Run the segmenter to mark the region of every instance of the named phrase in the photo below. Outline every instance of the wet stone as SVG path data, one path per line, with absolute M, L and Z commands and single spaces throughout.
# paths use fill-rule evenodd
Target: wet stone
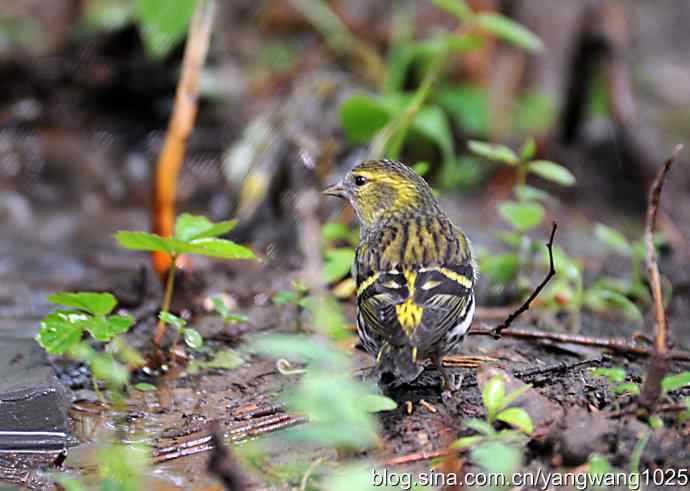
M 0 335 L 0 411 L 0 452 L 14 451 L 35 452 L 60 451 L 68 445 L 68 409 L 70 405 L 70 393 L 58 380 L 44 352 L 33 339 L 24 339 Z

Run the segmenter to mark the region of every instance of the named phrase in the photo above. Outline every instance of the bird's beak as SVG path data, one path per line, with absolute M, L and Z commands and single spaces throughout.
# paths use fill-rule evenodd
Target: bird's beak
M 341 183 L 337 183 L 328 187 L 321 192 L 324 194 L 344 198 L 346 197 L 346 192 L 344 188 Z

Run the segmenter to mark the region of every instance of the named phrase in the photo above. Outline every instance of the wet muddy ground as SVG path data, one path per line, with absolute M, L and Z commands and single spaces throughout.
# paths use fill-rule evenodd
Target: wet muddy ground
M 293 307 L 272 305 L 271 294 L 286 289 L 299 274 L 299 258 L 288 257 L 261 264 L 233 264 L 197 259 L 194 272 L 182 278 L 175 308 L 187 310 L 191 324 L 204 335 L 210 352 L 230 348 L 242 359 L 234 370 L 210 369 L 189 376 L 182 367 L 177 378 L 153 379 L 139 372 L 139 380 L 156 382 L 160 390 L 154 393 L 132 392 L 126 411 L 116 415 L 99 404 L 86 368 L 67 361 L 54 360 L 60 380 L 72 389 L 74 398 L 69 414 L 73 440 L 60 471 L 89 476 L 94 472 L 93 448 L 122 426 L 132 441 L 143 439 L 154 447 L 153 489 L 219 489 L 216 480 L 205 472 L 210 447 L 209 435 L 216 422 L 231 441 L 242 442 L 303 422 L 298 415 L 288 415 L 276 403 L 275 394 L 296 379 L 279 373 L 273 361 L 242 351 L 242 341 L 265 332 L 295 332 L 297 313 Z M 110 235 L 118 228 L 145 228 L 145 209 L 113 209 L 92 213 L 71 211 L 43 213 L 42 222 L 65 228 L 57 239 L 48 229 L 26 235 L 27 240 L 16 240 L 22 231 L 5 224 L 2 245 L 7 254 L 3 271 L 3 331 L 29 337 L 36 332 L 39 318 L 51 309 L 44 296 L 55 290 L 103 289 L 114 292 L 139 321 L 126 340 L 144 352 L 148 351 L 161 287 L 148 268 L 147 256 L 117 250 Z M 627 400 L 614 395 L 610 385 L 587 372 L 589 367 L 624 366 L 635 382 L 641 381 L 646 369 L 644 359 L 610 354 L 597 348 L 471 336 L 462 347 L 462 354 L 489 357 L 492 361 L 482 364 L 480 380 L 494 368 L 512 372 L 535 387 L 526 401 L 540 435 L 528 447 L 525 464 L 528 469 L 577 469 L 594 450 L 608 457 L 613 465 L 625 466 L 644 424 L 633 417 L 610 418 L 614 399 L 624 408 Z M 446 405 L 440 398 L 437 375 L 430 369 L 415 386 L 398 389 L 392 395 L 401 403 L 397 410 L 381 415 L 382 446 L 366 455 L 376 463 L 423 451 L 443 450 L 459 436 L 468 434 L 461 421 L 484 414 L 475 368 L 453 368 L 464 375 L 462 390 Z M 687 426 L 674 426 L 674 415 L 668 415 L 666 428 L 655 430 L 642 456 L 642 464 L 654 468 L 684 468 L 690 457 L 690 436 Z M 688 325 L 683 321 L 688 301 L 687 264 L 671 255 L 662 260 L 662 269 L 677 285 L 669 310 L 672 341 L 678 349 L 687 349 Z M 49 486 L 47 456 L 1 455 L 4 479 L 38 488 Z M 635 331 L 652 334 L 650 318 L 644 325 L 618 319 L 583 315 L 581 335 L 631 337 Z M 466 199 L 455 205 L 456 217 L 466 217 L 465 228 L 481 242 L 486 221 L 493 220 L 480 199 Z M 247 324 L 225 325 L 217 314 L 206 310 L 203 300 L 216 293 L 226 293 L 238 311 L 250 316 Z M 331 450 L 317 449 L 307 451 L 288 447 L 269 450 L 276 465 L 291 455 L 305 464 L 331 454 Z M 558 320 L 533 308 L 514 327 L 559 328 Z M 562 233 L 556 240 L 566 242 L 577 235 L 577 222 L 565 212 L 558 217 Z M 390 468 L 424 473 L 433 463 L 429 460 Z M 252 482 L 259 487 L 277 484 L 260 473 L 247 471 Z M 369 367 L 373 360 L 356 348 L 351 351 L 358 367 Z M 690 368 L 689 363 L 673 362 L 674 372 Z M 490 308 L 479 315 L 492 324 Z M 578 246 L 585 250 L 596 247 L 581 240 Z M 420 399 L 432 404 L 436 413 L 420 404 Z M 405 407 L 408 400 L 415 405 L 410 415 Z M 602 264 L 604 257 L 593 260 L 593 264 Z M 285 482 L 277 489 L 290 489 Z M 351 319 L 351 303 L 346 309 Z

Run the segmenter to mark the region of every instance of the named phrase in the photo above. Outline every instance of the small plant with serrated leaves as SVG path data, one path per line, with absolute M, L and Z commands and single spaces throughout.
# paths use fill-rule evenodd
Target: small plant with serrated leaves
M 479 434 L 460 438 L 452 446 L 458 448 L 470 448 L 470 458 L 486 472 L 502 474 L 509 476 L 519 468 L 522 462 L 522 452 L 520 447 L 526 443 L 528 437 L 534 430 L 534 425 L 530 416 L 524 408 L 511 406 L 516 399 L 532 386 L 525 385 L 507 394 L 504 380 L 499 376 L 495 376 L 487 382 L 482 392 L 483 402 L 487 415 L 485 420 L 473 418 L 464 422 L 466 427 L 477 432 Z M 496 422 L 503 422 L 512 428 L 497 430 L 493 427 Z
M 613 368 L 599 367 L 591 370 L 591 374 L 596 377 L 605 377 L 610 382 L 614 384 L 614 392 L 619 395 L 624 394 L 631 394 L 636 397 L 640 395 L 640 385 L 633 382 L 625 382 L 628 377 L 625 370 L 618 367 Z M 672 392 L 690 386 L 690 372 L 686 371 L 675 374 L 666 375 L 661 382 L 662 388 L 661 393 L 664 398 Z M 649 416 L 649 424 L 654 428 L 663 426 L 663 421 L 656 415 Z M 682 412 L 679 420 L 683 421 Z M 615 405 L 619 406 L 617 400 Z
M 515 199 L 498 203 L 497 208 L 498 214 L 511 225 L 512 230 L 498 234 L 498 238 L 510 248 L 510 252 L 499 254 L 480 254 L 481 271 L 496 285 L 505 285 L 517 279 L 518 290 L 527 291 L 530 287 L 530 279 L 525 275 L 520 275 L 520 271 L 532 269 L 534 255 L 541 250 L 541 246 L 533 241 L 527 234 L 542 224 L 546 213 L 544 204 L 552 204 L 557 201 L 546 192 L 527 183 L 529 176 L 537 176 L 545 180 L 564 186 L 571 186 L 575 184 L 575 178 L 569 170 L 559 164 L 546 160 L 534 159 L 536 152 L 536 145 L 534 139 L 527 139 L 517 153 L 507 146 L 476 141 L 470 141 L 468 147 L 477 156 L 515 169 L 517 182 L 513 190 Z
M 49 302 L 64 307 L 45 316 L 41 321 L 37 341 L 49 354 L 60 356 L 65 355 L 87 363 L 90 367 L 97 393 L 103 400 L 97 385 L 97 380 L 105 382 L 111 390 L 111 398 L 116 402 L 120 402 L 122 389 L 129 383 L 129 372 L 128 365 L 134 367 L 144 365 L 144 359 L 122 341 L 121 336 L 133 326 L 135 320 L 131 315 L 113 314 L 117 304 L 116 298 L 111 293 L 77 292 L 60 292 L 48 297 Z M 105 349 L 101 352 L 96 350 L 88 343 L 82 340 L 86 333 L 95 341 L 105 343 Z
M 169 312 L 173 293 L 177 261 L 181 255 L 193 254 L 224 259 L 239 260 L 256 259 L 254 253 L 248 248 L 226 239 L 219 238 L 220 235 L 228 233 L 235 227 L 237 222 L 233 220 L 214 223 L 202 216 L 188 214 L 184 214 L 178 217 L 175 226 L 175 232 L 173 237 L 164 237 L 151 233 L 136 231 L 121 231 L 116 233 L 115 238 L 121 246 L 133 250 L 155 252 L 160 252 L 168 255 L 172 263 L 168 273 L 162 307 L 162 312 Z M 160 317 L 153 340 L 155 348 L 159 352 L 165 331 L 166 321 Z

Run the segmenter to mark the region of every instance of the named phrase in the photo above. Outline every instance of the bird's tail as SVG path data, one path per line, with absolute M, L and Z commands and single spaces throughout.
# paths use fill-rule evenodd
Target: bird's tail
M 385 385 L 392 386 L 396 386 L 413 382 L 420 375 L 424 368 L 421 364 L 418 365 L 414 359 L 413 348 L 408 345 L 400 346 L 392 346 L 387 344 L 382 347 L 378 357 L 377 366 L 381 382 Z

